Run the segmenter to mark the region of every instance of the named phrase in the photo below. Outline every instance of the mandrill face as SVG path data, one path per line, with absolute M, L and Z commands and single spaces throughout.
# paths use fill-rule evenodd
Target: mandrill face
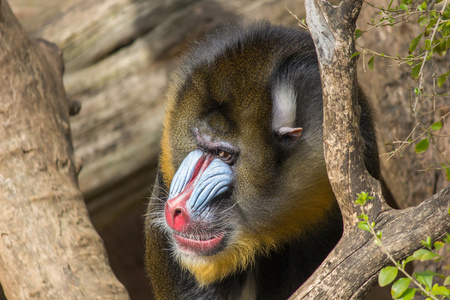
M 342 232 L 342 218 L 328 179 L 323 153 L 323 139 L 322 135 L 323 109 L 320 74 L 313 42 L 308 32 L 262 23 L 225 27 L 210 35 L 187 56 L 185 62 L 175 74 L 169 87 L 158 174 L 152 199 L 150 199 L 146 221 L 146 264 L 157 299 L 287 299 L 316 269 L 340 239 Z M 365 164 L 371 175 L 379 179 L 379 165 L 375 132 L 369 103 L 360 89 L 358 99 L 361 109 L 360 130 L 365 142 Z
M 202 48 L 196 51 L 212 53 L 211 59 L 191 58 L 190 62 L 176 75 L 170 91 L 162 144 L 161 171 L 163 181 L 169 192 L 163 208 L 159 208 L 160 214 L 158 222 L 166 233 L 172 245 L 173 254 L 182 265 L 194 274 L 199 283 L 206 285 L 219 280 L 234 272 L 245 268 L 252 263 L 257 255 L 262 255 L 298 236 L 307 228 L 319 221 L 330 208 L 334 200 L 327 178 L 323 159 L 321 127 L 311 125 L 315 122 L 321 123 L 322 114 L 299 117 L 299 104 L 305 111 L 321 104 L 321 90 L 312 88 L 299 92 L 299 88 L 320 82 L 317 72 L 304 72 L 305 67 L 293 59 L 298 56 L 307 61 L 315 56 L 314 50 L 309 43 L 304 45 L 296 41 L 296 50 L 278 47 L 276 35 L 270 43 L 255 35 L 244 44 L 230 45 L 222 49 Z

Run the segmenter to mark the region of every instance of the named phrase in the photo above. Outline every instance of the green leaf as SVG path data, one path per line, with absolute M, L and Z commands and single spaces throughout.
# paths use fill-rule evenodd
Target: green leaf
M 443 239 L 443 240 L 445 243 L 450 245 L 450 234 L 448 233 L 446 233 L 446 235 Z M 449 215 L 450 213 L 450 206 L 449 208 Z
M 356 52 L 352 54 L 351 57 L 352 58 L 357 56 L 361 54 L 361 52 Z
M 423 33 L 421 33 L 421 34 L 412 40 L 409 47 L 409 52 L 410 54 L 413 53 L 422 37 Z
M 373 56 L 369 59 L 368 63 L 369 69 L 372 70 L 373 70 L 374 60 L 375 56 Z
M 447 180 L 450 181 L 450 167 L 445 167 Z M 450 215 L 450 212 L 449 213 Z
M 438 284 L 435 284 L 432 289 L 431 292 L 431 294 L 435 296 L 438 295 L 442 295 L 448 297 L 450 297 L 450 296 L 449 292 L 447 288 L 443 286 L 439 286 Z
M 388 10 L 392 9 L 391 8 L 391 6 L 393 2 L 393 0 L 391 0 L 388 6 Z
M 427 15 L 419 17 L 418 21 L 417 21 L 419 25 L 423 27 L 424 26 L 428 23 L 428 18 L 425 16 Z
M 411 280 L 408 278 L 404 277 L 399 279 L 392 285 L 391 292 L 392 297 L 395 299 L 399 298 L 408 288 Z
M 381 231 L 377 231 L 376 234 L 377 238 L 381 240 L 382 238 L 382 232 Z
M 439 255 L 426 249 L 420 249 L 418 250 L 417 250 L 410 256 L 405 259 L 406 263 L 411 262 L 409 261 L 417 260 L 424 261 L 434 259 L 440 257 Z
M 405 292 L 397 299 L 400 300 L 412 300 L 414 298 L 415 294 L 415 293 L 417 289 L 413 288 L 407 288 Z
M 389 266 L 382 269 L 381 270 L 379 274 L 378 280 L 380 287 L 383 287 L 389 284 L 393 281 L 394 281 L 398 273 L 398 271 L 397 267 Z
M 424 285 L 429 289 L 431 290 L 432 286 L 433 277 L 436 276 L 440 276 L 440 274 L 427 270 L 426 271 L 415 273 L 414 274 L 414 275 L 419 282 Z
M 360 229 L 370 232 L 370 228 L 367 222 L 368 221 L 362 221 L 358 222 L 358 225 L 357 225 L 359 229 Z
M 440 241 L 436 241 L 434 244 L 434 249 L 435 247 L 436 251 L 440 249 L 445 245 L 444 243 Z
M 441 129 L 442 127 L 442 123 L 440 122 L 434 122 L 436 123 L 432 124 L 430 128 L 435 131 L 437 131 Z
M 411 73 L 411 75 L 413 79 L 418 79 L 420 73 L 421 65 L 420 63 L 416 65 L 412 68 Z
M 431 249 L 432 245 L 431 244 L 431 238 L 429 235 L 424 242 L 424 240 L 421 240 L 421 244 L 426 247 L 430 249 Z M 423 250 L 425 249 L 420 249 Z
M 445 278 L 444 285 L 450 285 L 450 276 L 448 276 Z
M 357 193 L 358 198 L 355 202 L 355 204 L 360 204 L 358 205 L 364 206 L 368 200 L 374 199 L 374 197 L 368 195 L 370 194 L 366 192 L 360 192 L 362 193 Z
M 438 257 L 439 257 L 439 255 L 430 251 L 428 251 L 428 252 L 424 254 L 421 258 L 421 261 L 425 261 L 434 259 Z
M 420 11 L 422 11 L 426 9 L 427 5 L 427 1 L 425 1 L 418 7 Z
M 427 138 L 422 140 L 417 144 L 416 144 L 415 148 L 415 152 L 418 154 L 424 153 L 428 148 L 429 144 L 429 138 Z
M 449 19 L 450 17 L 450 11 L 447 7 L 443 13 L 443 15 L 444 19 Z
M 437 84 L 439 88 L 443 88 L 442 87 L 446 81 L 450 73 L 450 71 L 446 73 L 439 76 L 437 80 Z
M 355 40 L 362 36 L 364 32 L 359 29 L 356 29 L 355 32 Z
M 360 219 L 364 219 L 362 220 L 368 221 L 368 216 L 366 214 L 363 214 L 356 216 Z

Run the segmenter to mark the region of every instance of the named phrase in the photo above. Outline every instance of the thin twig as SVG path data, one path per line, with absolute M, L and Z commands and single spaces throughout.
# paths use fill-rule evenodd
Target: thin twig
M 427 59 L 428 55 L 430 52 L 430 50 L 427 50 L 424 55 L 421 67 L 419 73 L 419 87 L 417 91 L 414 105 L 413 110 L 414 115 L 417 116 L 418 114 L 416 110 L 417 104 L 418 104 L 419 96 L 420 95 L 423 88 L 424 79 L 423 78 L 423 69 Z M 430 41 L 430 48 L 431 46 L 438 28 L 444 11 L 447 6 L 447 4 L 448 0 L 445 0 L 444 4 L 440 13 L 437 21 L 434 27 L 432 35 Z

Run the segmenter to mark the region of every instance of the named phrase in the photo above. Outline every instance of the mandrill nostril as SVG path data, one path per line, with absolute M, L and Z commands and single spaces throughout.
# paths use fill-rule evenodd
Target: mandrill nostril
M 175 217 L 182 214 L 182 209 L 178 208 L 177 207 L 174 211 L 173 216 Z

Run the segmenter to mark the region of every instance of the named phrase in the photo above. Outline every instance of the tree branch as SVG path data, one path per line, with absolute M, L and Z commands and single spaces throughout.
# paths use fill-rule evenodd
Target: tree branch
M 101 239 L 92 227 L 77 181 L 77 173 L 80 167 L 73 155 L 69 119 L 69 108 L 62 82 L 63 67 L 60 50 L 46 42 L 31 40 L 12 13 L 7 2 L 3 0 L 0 4 L 0 93 L 1 97 L 0 116 L 0 201 L 0 280 L 8 299 L 128 299 L 127 292 L 111 271 Z
M 391 263 L 379 246 L 374 243 L 372 235 L 357 228 L 358 216 L 362 210 L 354 203 L 357 198 L 357 193 L 367 192 L 376 198 L 365 206 L 370 222 L 376 222 L 376 230 L 383 231 L 383 243 L 397 262 L 422 246 L 419 241 L 429 236 L 434 240 L 441 238 L 450 228 L 450 218 L 448 212 L 450 201 L 450 186 L 417 207 L 399 211 L 392 210 L 386 204 L 381 192 L 381 185 L 366 171 L 364 163 L 364 147 L 359 128 L 360 108 L 358 104 L 358 88 L 356 76 L 356 59 L 350 57 L 355 51 L 353 34 L 356 20 L 363 2 L 359 0 L 343 0 L 337 8 L 325 1 L 317 0 L 305 0 L 307 14 L 306 20 L 315 44 L 320 66 L 324 105 L 324 149 L 328 175 L 343 216 L 344 232 L 340 242 L 316 271 L 299 289 L 290 299 L 359 299 L 367 293 L 374 283 L 381 268 Z
M 356 59 L 350 57 L 355 51 L 353 36 L 356 18 L 363 1 L 344 1 L 337 7 L 331 5 L 325 1 L 317 0 L 307 0 L 305 4 L 307 11 L 307 22 L 315 43 L 320 65 L 322 82 L 324 114 L 324 148 L 328 174 L 329 178 L 343 215 L 344 223 L 344 228 L 353 228 L 358 221 L 354 213 L 359 210 L 354 203 L 357 193 L 368 192 L 378 200 L 375 208 L 371 211 L 373 219 L 382 211 L 388 209 L 381 195 L 381 188 L 378 181 L 370 176 L 364 166 L 364 146 L 359 130 L 360 109 L 358 103 L 358 86 L 356 76 Z
M 355 227 L 348 234 L 344 236 L 327 258 L 311 277 L 294 293 L 290 299 L 361 299 L 375 283 L 379 272 L 381 268 L 391 263 L 379 246 L 374 243 L 374 239 L 372 235 Z M 383 232 L 383 243 L 390 254 L 398 261 L 410 255 L 421 246 L 420 241 L 429 235 L 433 241 L 441 239 L 450 229 L 450 219 L 447 209 L 450 204 L 450 187 L 447 187 L 418 206 L 402 210 L 391 210 L 381 213 L 375 221 L 376 225 L 375 229 Z

